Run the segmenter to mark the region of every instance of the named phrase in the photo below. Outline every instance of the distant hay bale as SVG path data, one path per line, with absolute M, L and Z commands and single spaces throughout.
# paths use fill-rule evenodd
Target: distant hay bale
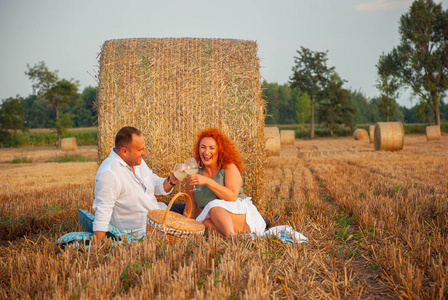
M 70 138 L 65 138 L 61 139 L 61 150 L 64 151 L 76 151 L 77 149 L 77 145 L 76 138 L 74 137 L 68 137 Z
M 372 143 L 374 142 L 374 135 L 375 129 L 375 125 L 369 125 L 369 142 Z
M 403 126 L 401 122 L 379 122 L 375 125 L 374 138 L 374 144 L 375 150 L 395 151 L 403 149 L 404 144 L 404 131 Z
M 259 61 L 257 54 L 257 43 L 253 41 L 228 39 L 177 38 L 137 38 L 109 40 L 103 44 L 99 58 L 98 117 L 99 162 L 105 159 L 113 146 L 116 132 L 123 126 L 133 126 L 141 130 L 144 135 L 148 151 L 145 160 L 150 168 L 159 176 L 167 176 L 176 163 L 194 155 L 193 148 L 196 135 L 199 131 L 209 127 L 218 127 L 232 139 L 240 150 L 245 167 L 243 176 L 245 193 L 256 198 L 261 197 L 266 153 L 264 142 L 264 119 L 265 107 L 260 84 Z
M 367 140 L 369 139 L 369 135 L 367 131 L 364 129 L 359 129 L 359 128 L 354 131 L 353 136 L 355 140 Z
M 288 145 L 293 145 L 295 141 L 295 131 L 293 130 L 281 130 L 280 133 L 280 138 L 281 144 Z
M 427 141 L 436 140 L 440 140 L 441 136 L 441 132 L 440 127 L 439 125 L 435 126 L 427 126 L 426 129 L 426 135 Z
M 265 138 L 267 138 L 266 143 L 266 148 L 268 152 L 271 156 L 279 156 L 281 151 L 281 143 L 280 139 L 279 130 L 277 127 L 266 127 L 265 126 L 264 131 Z

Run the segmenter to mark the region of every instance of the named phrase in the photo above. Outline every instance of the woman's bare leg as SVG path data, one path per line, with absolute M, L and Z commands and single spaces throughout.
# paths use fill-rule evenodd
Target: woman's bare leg
M 227 237 L 232 234 L 235 234 L 235 230 L 234 228 L 233 221 L 228 211 L 220 207 L 214 207 L 209 210 L 209 213 L 211 222 L 214 226 L 216 231 L 217 231 L 224 236 Z
M 211 221 L 206 223 L 208 224 L 203 223 L 207 226 L 212 230 L 218 231 L 221 234 L 226 237 L 229 237 L 230 235 L 242 232 L 248 232 L 248 227 L 246 223 L 246 214 L 235 214 L 231 213 L 223 208 L 219 207 L 214 207 L 209 211 L 210 219 L 205 219 Z
M 205 233 L 207 237 L 209 234 L 209 233 L 213 231 L 219 233 L 220 235 L 220 233 L 217 229 L 209 217 L 202 222 L 205 225 L 206 229 Z

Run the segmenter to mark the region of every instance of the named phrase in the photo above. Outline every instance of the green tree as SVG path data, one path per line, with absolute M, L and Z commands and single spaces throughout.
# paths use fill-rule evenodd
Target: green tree
M 381 99 L 379 98 L 375 97 L 369 100 L 369 106 L 371 118 L 369 121 L 369 122 L 374 123 L 382 121 L 383 117 L 381 114 L 380 109 L 381 105 Z
M 95 125 L 96 121 L 96 111 L 95 107 L 96 103 L 96 88 L 90 86 L 85 88 L 80 96 L 76 98 L 76 101 L 65 108 L 63 112 L 69 112 L 74 115 L 73 120 L 73 127 L 90 127 Z
M 378 77 L 376 86 L 380 92 L 381 98 L 381 103 L 380 110 L 386 117 L 388 123 L 398 109 L 398 105 L 396 101 L 399 95 L 400 82 L 398 77 L 395 75 L 397 67 L 396 65 L 397 59 L 393 57 L 394 53 L 394 52 L 387 54 L 383 53 L 380 57 L 377 66 L 376 64 Z
M 409 108 L 408 108 L 404 106 L 400 106 L 399 109 L 403 111 L 404 118 L 404 122 L 407 123 L 417 123 L 418 121 L 416 111 L 416 106 Z
M 97 100 L 97 89 L 94 87 L 89 86 L 84 89 L 82 95 L 82 100 L 84 104 L 84 107 L 89 111 L 90 115 L 89 118 L 86 114 L 85 119 L 85 121 L 86 125 L 81 125 L 84 126 L 92 126 L 96 123 L 97 117 L 96 119 L 97 114 L 96 110 Z M 86 124 L 88 123 L 89 125 Z
M 64 79 L 60 80 L 59 79 L 56 71 L 50 72 L 44 62 L 38 62 L 35 66 L 31 67 L 27 64 L 28 71 L 25 72 L 33 83 L 33 92 L 37 92 L 37 96 L 49 102 L 53 106 L 55 114 L 55 118 L 51 123 L 56 129 L 58 136 L 58 148 L 61 145 L 62 131 L 72 126 L 72 122 L 73 114 L 69 113 L 62 113 L 61 110 L 64 106 L 75 101 L 78 96 L 78 83 Z
M 418 0 L 413 2 L 408 12 L 401 16 L 400 21 L 399 33 L 401 37 L 400 45 L 392 51 L 392 55 L 397 58 L 397 74 L 405 85 L 410 87 L 414 95 L 420 97 L 420 101 L 426 103 L 433 110 L 435 118 L 436 125 L 440 125 L 440 120 L 439 105 L 442 98 L 448 87 L 448 11 L 444 11 L 441 4 L 435 4 L 433 0 Z
M 299 94 L 297 95 L 296 100 L 296 111 L 298 122 L 301 126 L 302 131 L 304 129 L 304 125 L 311 115 L 311 108 L 310 99 L 307 93 L 305 92 L 306 93 Z
M 267 83 L 265 80 L 262 84 L 263 94 L 265 100 L 267 104 L 267 117 L 265 120 L 266 124 L 292 124 L 296 123 L 295 104 L 295 99 L 297 92 L 296 90 L 292 90 L 289 84 L 280 85 L 276 83 Z
M 28 96 L 25 100 L 24 104 L 25 108 L 26 122 L 26 128 L 49 128 L 49 121 L 55 117 L 54 110 L 53 112 L 52 106 L 49 102 L 44 99 L 33 94 Z
M 331 77 L 327 87 L 322 94 L 323 98 L 320 102 L 318 114 L 322 124 L 330 129 L 330 132 L 333 137 L 335 131 L 340 127 L 344 125 L 354 129 L 354 117 L 355 109 L 350 104 L 348 100 L 349 98 L 349 91 L 341 87 L 344 82 L 335 71 L 331 76 Z
M 360 91 L 355 91 L 349 90 L 349 98 L 348 100 L 350 104 L 354 109 L 354 114 L 355 112 L 354 119 L 355 123 L 359 124 L 363 124 L 371 122 L 373 122 L 373 112 L 366 96 Z
M 26 117 L 25 118 L 24 100 L 22 97 L 18 96 L 14 98 L 11 97 L 3 101 L 3 102 L 0 106 L 0 132 L 1 141 L 2 146 L 4 141 L 5 143 L 4 137 L 9 136 L 9 144 L 11 145 L 14 135 L 17 130 L 24 130 Z M 6 130 L 10 130 L 8 134 Z
M 284 84 L 279 86 L 279 98 L 282 99 L 279 112 L 280 116 L 279 124 L 296 124 L 296 115 L 295 110 L 296 100 L 295 102 L 297 91 L 291 89 L 290 84 Z
M 416 111 L 417 119 L 421 121 L 426 120 L 426 121 L 430 127 L 431 125 L 430 108 L 428 104 L 425 102 L 420 102 L 420 103 L 416 105 Z
M 290 77 L 290 83 L 292 88 L 298 88 L 303 92 L 305 92 L 309 95 L 311 104 L 311 133 L 310 138 L 314 139 L 315 109 L 315 101 L 319 101 L 319 96 L 325 88 L 332 72 L 334 68 L 327 67 L 327 52 L 312 51 L 302 46 L 301 50 L 297 50 L 298 56 L 293 57 L 295 64 L 292 69 L 293 73 Z
M 448 103 L 443 103 L 442 101 L 440 109 L 441 120 L 448 121 Z
M 281 99 L 279 98 L 278 91 L 278 83 L 268 83 L 265 81 L 263 81 L 262 86 L 262 90 L 263 96 L 266 102 L 266 112 L 267 116 L 265 119 L 265 124 L 278 124 L 279 116 L 279 107 L 281 103 Z
M 394 114 L 391 118 L 391 121 L 394 122 L 404 122 L 405 115 L 404 114 L 404 110 L 403 112 L 397 104 L 397 108 Z

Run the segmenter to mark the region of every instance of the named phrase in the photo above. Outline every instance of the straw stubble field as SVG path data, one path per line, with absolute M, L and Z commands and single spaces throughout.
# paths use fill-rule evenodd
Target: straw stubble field
M 264 216 L 282 215 L 279 224 L 289 224 L 309 238 L 309 244 L 284 244 L 274 239 L 253 240 L 245 238 L 226 240 L 216 237 L 200 238 L 171 245 L 154 235 L 143 242 L 124 246 L 96 245 L 86 249 L 59 249 L 54 241 L 65 232 L 82 230 L 77 218 L 77 208 L 91 210 L 96 163 L 38 163 L 17 165 L 3 164 L 0 171 L 3 181 L 0 197 L 0 258 L 0 298 L 83 299 L 129 298 L 162 299 L 194 298 L 231 299 L 268 299 L 272 298 L 331 299 L 339 298 L 362 299 L 439 299 L 447 297 L 448 251 L 447 201 L 448 189 L 448 137 L 443 135 L 440 141 L 427 142 L 423 136 L 406 137 L 404 150 L 396 152 L 374 151 L 369 141 L 355 141 L 351 139 L 296 141 L 294 145 L 283 146 L 280 157 L 268 157 L 264 189 L 266 197 L 258 200 L 257 205 Z

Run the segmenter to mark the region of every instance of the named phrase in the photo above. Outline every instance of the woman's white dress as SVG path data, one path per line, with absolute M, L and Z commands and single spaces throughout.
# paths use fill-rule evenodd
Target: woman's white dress
M 213 200 L 206 205 L 199 216 L 195 219 L 202 223 L 205 219 L 210 218 L 209 210 L 214 207 L 221 207 L 234 214 L 246 214 L 246 221 L 252 233 L 260 234 L 263 233 L 266 227 L 266 223 L 257 209 L 253 204 L 250 197 L 243 198 L 239 198 L 235 201 L 229 201 L 218 199 Z

